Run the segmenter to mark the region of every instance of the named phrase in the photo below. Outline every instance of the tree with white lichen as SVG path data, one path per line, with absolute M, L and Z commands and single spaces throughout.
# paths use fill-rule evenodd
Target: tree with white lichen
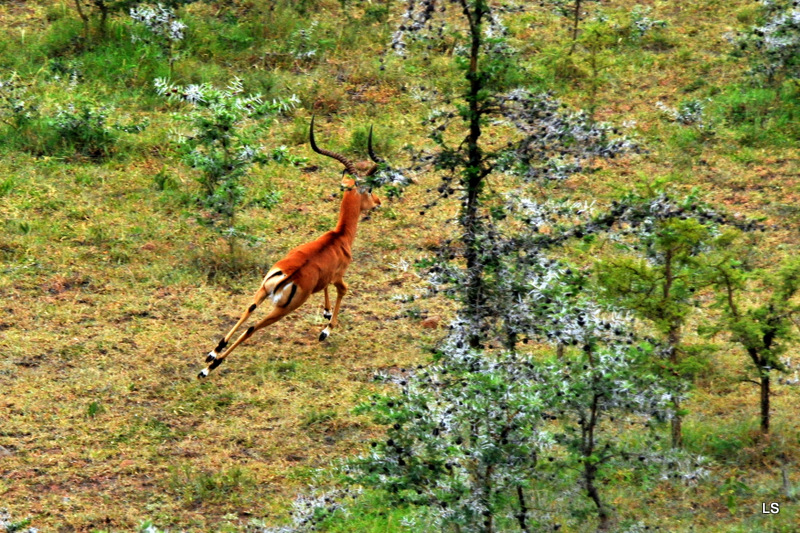
M 399 386 L 399 395 L 375 396 L 359 409 L 388 427 L 387 438 L 373 443 L 371 453 L 354 461 L 345 470 L 354 482 L 383 489 L 394 503 L 414 509 L 410 521 L 418 528 L 448 527 L 456 531 L 534 531 L 561 526 L 552 513 L 581 503 L 574 497 L 576 487 L 592 502 L 601 530 L 613 527 L 613 511 L 600 494 L 608 465 L 636 467 L 645 451 L 633 448 L 606 425 L 606 420 L 634 420 L 657 432 L 658 423 L 673 416 L 669 394 L 650 371 L 648 354 L 658 347 L 635 338 L 628 315 L 597 304 L 586 272 L 555 257 L 561 246 L 611 231 L 643 209 L 639 201 L 603 211 L 581 202 L 531 199 L 526 191 L 527 183 L 546 185 L 592 169 L 594 160 L 637 151 L 637 146 L 610 126 L 595 122 L 585 113 L 568 110 L 551 95 L 505 86 L 502 80 L 514 79 L 514 51 L 506 41 L 500 12 L 481 1 L 443 3 L 461 10 L 466 38 L 463 46 L 456 45 L 457 60 L 464 73 L 464 90 L 454 104 L 442 103 L 426 120 L 437 149 L 419 154 L 417 164 L 428 164 L 440 171 L 439 195 L 426 209 L 451 196 L 458 196 L 462 204 L 455 238 L 445 241 L 425 264 L 433 293 L 452 295 L 460 304 L 457 318 L 430 366 L 377 377 Z M 434 2 L 411 2 L 392 46 L 405 56 L 415 40 L 433 39 L 425 28 L 436 30 Z M 499 148 L 482 141 L 485 128 L 514 128 L 514 140 Z M 489 176 L 505 180 L 514 190 L 503 198 L 485 187 Z M 553 496 L 546 509 L 534 503 L 530 491 L 534 487 Z M 521 346 L 530 342 L 550 349 L 550 358 L 537 355 Z M 657 462 L 659 448 L 650 442 L 646 454 Z
M 500 17 L 507 12 L 516 12 L 523 8 L 509 6 L 494 8 L 484 0 L 443 2 L 437 7 L 437 2 L 429 1 L 410 2 L 402 23 L 392 40 L 392 49 L 405 58 L 413 41 L 435 41 L 442 33 L 434 18 L 437 12 L 446 13 L 447 5 L 462 12 L 455 20 L 465 40 L 455 43 L 456 63 L 463 73 L 463 87 L 454 104 L 449 100 L 436 107 L 426 121 L 432 130 L 430 136 L 438 147 L 434 152 L 421 154 L 419 162 L 429 164 L 441 172 L 442 182 L 438 189 L 441 197 L 449 197 L 459 191 L 461 203 L 459 248 L 466 264 L 464 283 L 465 312 L 485 312 L 483 278 L 486 266 L 479 263 L 480 237 L 487 219 L 484 210 L 486 178 L 504 172 L 518 175 L 526 181 L 560 180 L 591 167 L 591 162 L 598 157 L 610 157 L 636 150 L 635 144 L 617 134 L 613 127 L 595 122 L 586 113 L 565 111 L 561 103 L 548 94 L 536 94 L 509 84 L 521 78 L 515 50 L 507 42 L 507 31 Z M 516 140 L 497 148 L 481 139 L 489 123 L 515 127 L 518 133 Z M 471 347 L 478 347 L 481 342 L 479 334 L 469 338 Z
M 439 95 L 422 86 L 411 91 L 434 104 L 424 122 L 436 147 L 414 154 L 416 168 L 433 168 L 441 180 L 425 211 L 456 197 L 461 203 L 451 239 L 445 239 L 421 265 L 430 283 L 428 292 L 454 298 L 458 313 L 427 366 L 376 375 L 377 380 L 395 387 L 390 393 L 373 395 L 357 409 L 387 428 L 385 437 L 373 441 L 369 452 L 347 463 L 341 471 L 351 483 L 379 490 L 392 506 L 408 509 L 405 524 L 417 530 L 443 529 L 456 532 L 535 531 L 558 529 L 578 517 L 594 516 L 599 530 L 611 531 L 621 526 L 603 488 L 613 475 L 625 470 L 645 469 L 673 482 L 694 483 L 708 474 L 703 460 L 672 449 L 661 433 L 666 423 L 677 420 L 686 384 L 665 378 L 658 365 L 671 353 L 686 314 L 688 283 L 674 282 L 667 296 L 670 312 L 657 324 L 666 326 L 664 339 L 643 336 L 638 307 L 602 297 L 591 262 L 570 262 L 570 250 L 593 252 L 600 237 L 630 250 L 642 245 L 652 253 L 650 269 L 665 269 L 661 258 L 674 228 L 713 233 L 704 223 L 713 211 L 699 208 L 695 197 L 676 199 L 667 194 L 629 195 L 604 207 L 559 192 L 557 184 L 578 173 L 591 174 L 597 161 L 639 152 L 638 145 L 612 126 L 595 121 L 591 114 L 568 108 L 551 94 L 540 94 L 515 85 L 522 76 L 501 17 L 517 7 L 494 8 L 482 0 L 440 2 L 411 0 L 392 40 L 392 48 L 405 59 L 419 48 L 424 54 L 450 27 L 456 64 L 464 75 L 459 91 Z M 697 249 L 680 249 L 678 262 L 667 262 L 682 276 Z M 486 141 L 485 132 L 510 141 L 500 145 Z M 454 7 L 461 14 L 445 19 L 439 15 Z M 546 200 L 535 193 L 545 189 Z

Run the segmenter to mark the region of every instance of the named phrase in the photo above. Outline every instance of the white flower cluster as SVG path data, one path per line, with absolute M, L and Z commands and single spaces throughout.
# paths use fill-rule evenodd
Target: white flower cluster
M 800 2 L 786 0 L 778 2 L 770 0 L 762 0 L 761 4 L 767 20 L 763 25 L 754 27 L 746 34 L 741 37 L 739 43 L 742 48 L 754 51 L 760 56 L 754 69 L 757 73 L 764 74 L 771 82 L 779 73 L 785 73 L 792 77 L 800 77 L 800 64 L 796 61 L 800 50 Z
M 567 111 L 564 104 L 547 93 L 535 94 L 526 89 L 519 88 L 497 98 L 501 115 L 525 135 L 513 151 L 514 158 L 506 159 L 508 168 L 499 169 L 516 173 L 529 180 L 554 179 L 565 179 L 586 169 L 586 163 L 595 158 L 613 158 L 626 153 L 638 153 L 640 149 L 636 142 L 623 135 L 612 125 L 594 121 L 585 111 Z
M 283 112 L 294 108 L 299 102 L 299 98 L 294 94 L 285 99 L 274 99 L 270 102 L 265 102 L 260 94 L 241 96 L 244 91 L 241 79 L 236 78 L 231 81 L 225 89 L 218 89 L 207 83 L 182 86 L 172 84 L 164 78 L 155 78 L 154 83 L 157 93 L 170 99 L 184 101 L 198 107 L 207 107 L 213 110 L 220 110 L 229 109 L 237 111 L 246 116 L 257 115 L 267 111 L 274 111 Z
M 436 10 L 436 0 L 408 0 L 406 9 L 402 16 L 401 23 L 398 29 L 393 35 L 391 41 L 391 48 L 401 57 L 405 58 L 407 45 L 405 41 L 405 37 L 407 33 L 415 40 L 419 38 L 418 34 L 425 30 L 432 30 L 431 20 Z M 439 35 L 441 36 L 446 25 L 443 21 L 439 28 Z M 444 5 L 440 7 L 441 12 L 446 9 Z
M 523 196 L 517 191 L 506 196 L 509 210 L 518 213 L 520 218 L 525 220 L 526 224 L 538 227 L 549 225 L 553 223 L 555 215 L 562 216 L 571 216 L 583 218 L 590 217 L 595 214 L 595 202 L 578 201 L 558 202 L 551 200 L 540 202 L 531 200 Z
M 678 108 L 672 108 L 661 101 L 657 101 L 655 106 L 667 116 L 672 121 L 685 125 L 692 125 L 702 129 L 707 129 L 708 125 L 705 120 L 704 113 L 705 103 L 700 100 L 691 99 L 680 103 Z M 710 102 L 712 100 L 706 99 Z
M 155 6 L 141 4 L 130 9 L 129 13 L 132 20 L 141 24 L 152 34 L 169 41 L 175 42 L 183 40 L 185 36 L 184 31 L 187 27 L 183 22 L 176 18 L 174 10 L 165 7 L 160 3 Z M 132 41 L 142 40 L 139 36 L 133 35 Z
M 18 123 L 24 120 L 32 118 L 37 110 L 37 106 L 33 102 L 33 96 L 29 93 L 27 84 L 23 82 L 16 72 L 12 72 L 7 78 L 0 78 L 0 114 L 4 109 L 14 115 L 14 121 Z
M 337 512 L 346 513 L 347 511 L 343 500 L 355 498 L 360 494 L 361 490 L 339 489 L 323 492 L 313 489 L 310 494 L 301 494 L 293 501 L 291 514 L 292 526 L 268 527 L 257 527 L 253 533 L 304 533 L 317 530 L 318 524 Z
M 302 28 L 291 34 L 287 42 L 290 54 L 296 59 L 305 61 L 313 59 L 317 53 L 317 49 L 313 47 L 313 41 L 314 33 L 319 23 L 318 21 L 312 21 L 308 28 Z
M 508 31 L 498 13 L 493 11 L 489 13 L 488 22 L 484 30 L 484 35 L 490 39 L 506 37 L 508 35 Z
M 4 508 L 0 508 L 0 528 L 4 531 L 19 533 L 38 533 L 38 529 L 34 527 L 25 527 L 30 520 L 19 521 L 15 522 L 12 518 L 8 510 Z
M 703 456 L 693 456 L 675 449 L 668 452 L 657 455 L 648 456 L 647 459 L 651 464 L 657 464 L 661 466 L 661 479 L 665 481 L 671 479 L 681 481 L 689 485 L 694 485 L 700 480 L 708 478 L 711 473 L 709 467 L 709 459 Z
M 237 157 L 240 161 L 249 161 L 253 159 L 260 150 L 259 148 L 254 148 L 248 145 L 241 146 L 240 152 Z
M 376 186 L 382 186 L 386 185 L 397 188 L 403 188 L 413 183 L 413 181 L 410 176 L 406 174 L 406 169 L 394 168 L 387 166 L 383 168 L 379 168 L 378 172 L 372 177 L 371 182 Z
M 654 28 L 664 28 L 667 26 L 667 22 L 663 20 L 658 20 L 648 17 L 652 10 L 652 7 L 643 7 L 638 5 L 633 8 L 631 13 L 632 27 L 635 37 L 640 38 L 644 36 Z
M 798 366 L 792 358 L 787 356 L 781 357 L 781 363 L 780 365 L 783 371 L 787 373 L 794 370 L 794 374 L 790 377 L 778 376 L 778 383 L 783 385 L 794 386 L 800 385 L 800 370 L 798 370 Z

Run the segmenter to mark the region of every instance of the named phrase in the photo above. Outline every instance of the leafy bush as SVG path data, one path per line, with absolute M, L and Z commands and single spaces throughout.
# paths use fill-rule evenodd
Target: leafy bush
M 9 77 L 4 79 L 0 78 L 0 119 L 7 125 L 16 130 L 18 130 L 27 124 L 38 115 L 38 108 L 35 102 L 35 98 L 31 93 L 29 89 L 29 84 L 25 83 L 16 73 L 12 73 Z
M 797 79 L 800 75 L 800 7 L 795 0 L 761 0 L 762 12 L 764 19 L 763 24 L 751 28 L 739 36 L 739 48 L 750 55 L 754 72 L 758 74 L 769 84 L 778 83 L 784 78 Z
M 146 120 L 140 123 L 124 123 L 117 120 L 111 121 L 110 117 L 116 113 L 111 106 L 97 104 L 93 98 L 74 93 L 79 86 L 80 73 L 72 68 L 65 89 L 70 97 L 66 103 L 57 104 L 53 107 L 38 104 L 39 96 L 31 90 L 33 83 L 24 81 L 14 73 L 8 78 L 0 81 L 0 119 L 11 130 L 9 135 L 11 142 L 21 148 L 37 154 L 76 156 L 99 160 L 109 157 L 113 154 L 121 133 L 139 133 L 148 125 Z M 54 79 L 57 83 L 61 78 L 60 70 L 67 69 L 56 64 Z
M 87 157 L 94 160 L 106 158 L 113 154 L 121 132 L 128 133 L 139 133 L 148 125 L 147 121 L 125 125 L 119 122 L 109 123 L 109 116 L 113 114 L 113 109 L 107 106 L 99 105 L 88 99 L 77 98 L 74 101 L 58 107 L 55 114 L 45 118 L 44 122 L 54 135 L 56 146 L 63 152 Z
M 667 22 L 663 20 L 654 19 L 649 16 L 653 8 L 636 5 L 630 13 L 631 19 L 631 29 L 630 34 L 633 39 L 640 40 L 654 29 L 663 28 L 667 27 Z
M 104 106 L 97 106 L 84 101 L 77 104 L 71 103 L 59 108 L 54 116 L 48 119 L 48 124 L 54 130 L 65 145 L 71 145 L 75 147 L 76 151 L 91 158 L 98 159 L 108 156 L 116 141 L 115 132 L 107 126 L 108 108 Z
M 252 521 L 248 526 L 248 531 L 255 533 L 306 533 L 318 530 L 333 518 L 347 513 L 346 503 L 361 492 L 348 489 L 336 489 L 328 491 L 317 490 L 308 495 L 299 495 L 293 503 L 290 515 L 292 522 L 290 526 L 274 527 L 267 527 L 257 521 Z
M 74 6 L 78 15 L 83 22 L 84 26 L 85 36 L 88 36 L 90 22 L 90 18 L 96 19 L 97 26 L 100 32 L 104 37 L 107 32 L 107 24 L 110 17 L 116 13 L 140 8 L 135 6 L 140 3 L 140 0 L 74 0 Z M 159 4 L 159 9 L 163 3 L 167 9 L 178 5 L 190 3 L 195 0 L 163 0 Z
M 201 219 L 221 233 L 228 241 L 232 258 L 236 238 L 245 235 L 234 225 L 246 191 L 242 181 L 254 164 L 272 161 L 291 164 L 300 163 L 301 159 L 289 155 L 284 146 L 265 154 L 263 147 L 257 145 L 257 135 L 263 133 L 268 127 L 267 117 L 292 109 L 298 101 L 294 95 L 284 100 L 265 101 L 260 95 L 245 95 L 241 81 L 237 77 L 225 89 L 219 89 L 207 84 L 180 86 L 174 85 L 163 79 L 156 79 L 155 84 L 158 93 L 172 100 L 188 103 L 190 107 L 179 117 L 193 128 L 188 132 L 177 135 L 177 144 L 182 160 L 190 167 L 199 171 L 196 179 L 202 188 L 197 197 L 198 202 L 207 212 Z M 269 201 L 261 206 L 274 205 Z
M 184 39 L 184 32 L 186 25 L 176 17 L 174 10 L 159 4 L 155 7 L 142 4 L 130 9 L 130 16 L 132 20 L 140 24 L 146 31 L 132 34 L 133 42 L 139 41 L 156 44 L 168 60 L 170 75 L 172 75 L 174 62 L 178 59 L 174 49 L 175 45 Z

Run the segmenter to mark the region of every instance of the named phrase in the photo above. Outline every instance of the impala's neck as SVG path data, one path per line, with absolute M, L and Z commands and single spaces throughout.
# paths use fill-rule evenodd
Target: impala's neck
M 344 192 L 339 215 L 338 223 L 334 231 L 343 235 L 351 245 L 355 238 L 357 227 L 361 212 L 361 196 L 357 188 L 353 188 Z

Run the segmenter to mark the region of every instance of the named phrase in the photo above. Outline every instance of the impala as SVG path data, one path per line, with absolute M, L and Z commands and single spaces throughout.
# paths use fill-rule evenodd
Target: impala
M 235 325 L 206 358 L 207 366 L 199 373 L 198 378 L 204 378 L 226 358 L 236 347 L 249 338 L 257 331 L 278 321 L 303 304 L 314 293 L 324 291 L 324 307 L 323 318 L 330 320 L 319 336 L 320 341 L 325 340 L 337 325 L 341 302 L 347 291 L 347 284 L 342 280 L 346 270 L 352 260 L 351 250 L 361 213 L 371 211 L 382 203 L 362 179 L 375 173 L 382 160 L 375 155 L 372 146 L 372 127 L 368 139 L 368 153 L 374 163 L 361 163 L 356 165 L 340 154 L 320 148 L 316 145 L 314 134 L 314 118 L 312 117 L 310 129 L 310 145 L 315 152 L 333 158 L 344 165 L 342 187 L 344 191 L 337 226 L 314 241 L 295 247 L 268 271 L 254 297 L 253 302 Z M 268 297 L 274 307 L 266 317 L 249 328 L 226 350 L 228 343 L 236 331 Z M 332 283 L 336 289 L 337 295 L 332 314 L 328 289 Z

